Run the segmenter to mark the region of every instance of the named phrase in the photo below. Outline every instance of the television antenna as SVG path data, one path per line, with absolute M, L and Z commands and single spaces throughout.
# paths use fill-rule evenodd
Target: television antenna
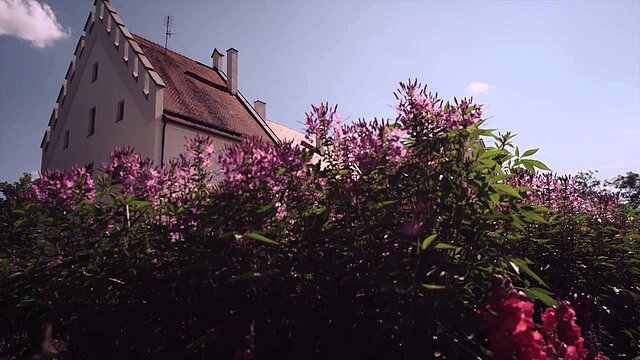
M 176 34 L 177 33 L 172 32 L 171 29 L 172 17 L 170 16 L 166 16 L 166 20 L 165 23 L 166 27 L 165 38 L 165 55 L 168 45 L 168 41 L 170 37 Z

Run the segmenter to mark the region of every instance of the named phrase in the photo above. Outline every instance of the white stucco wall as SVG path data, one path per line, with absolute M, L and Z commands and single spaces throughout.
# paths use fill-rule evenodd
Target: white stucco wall
M 47 151 L 43 150 L 42 169 L 69 168 L 75 164 L 83 166 L 93 162 L 95 170 L 108 160 L 109 152 L 116 146 L 131 145 L 138 152 L 153 159 L 157 164 L 160 159 L 162 122 L 161 118 L 163 90 L 149 78 L 148 85 L 149 93 L 145 96 L 145 77 L 149 76 L 134 49 L 128 45 L 127 40 L 108 11 L 104 10 L 102 21 L 100 17 L 100 7 L 103 3 L 99 0 L 92 31 L 85 34 L 84 49 L 76 54 L 75 65 L 75 72 L 71 81 L 67 80 L 66 98 L 63 103 L 58 105 L 58 117 L 55 128 L 51 125 Z M 87 136 L 90 118 L 90 109 L 96 107 L 95 131 L 93 136 Z M 116 122 L 118 104 L 122 99 L 125 103 L 124 120 Z M 93 63 L 98 63 L 98 76 L 95 82 L 91 82 Z M 64 149 L 64 133 L 69 130 L 69 147 Z M 137 60 L 138 80 L 133 76 L 136 59 Z M 124 61 L 125 47 L 128 47 L 128 61 Z M 106 32 L 109 21 L 111 32 Z M 120 46 L 115 45 L 116 40 Z
M 186 140 L 198 136 L 207 136 L 212 139 L 215 151 L 215 159 L 209 169 L 214 173 L 214 180 L 219 181 L 223 178 L 219 171 L 218 155 L 223 152 L 226 146 L 237 142 L 237 141 L 224 137 L 206 132 L 201 132 L 191 128 L 178 124 L 167 122 L 165 130 L 165 151 L 164 155 L 165 163 L 171 159 L 176 157 L 183 153 L 185 149 L 184 147 Z

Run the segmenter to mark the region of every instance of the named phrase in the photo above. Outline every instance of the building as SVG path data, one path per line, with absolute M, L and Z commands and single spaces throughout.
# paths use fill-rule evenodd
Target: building
M 238 51 L 230 47 L 225 54 L 214 48 L 211 65 L 198 62 L 131 33 L 108 0 L 96 0 L 94 9 L 89 15 L 71 61 L 41 144 L 42 152 L 41 169 L 69 168 L 75 165 L 97 167 L 108 160 L 110 151 L 116 146 L 131 145 L 138 152 L 152 159 L 155 164 L 163 164 L 183 151 L 185 139 L 201 134 L 212 137 L 216 149 L 221 149 L 248 136 L 260 136 L 275 142 L 285 139 L 299 142 L 305 135 L 266 119 L 266 103 L 258 100 L 250 104 L 238 89 Z

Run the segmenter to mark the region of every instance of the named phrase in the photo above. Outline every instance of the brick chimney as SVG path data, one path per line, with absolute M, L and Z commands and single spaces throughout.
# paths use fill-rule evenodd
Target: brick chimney
M 213 68 L 220 70 L 223 70 L 223 60 L 224 54 L 220 52 L 217 48 L 215 48 L 212 53 L 211 57 L 213 60 Z
M 255 100 L 254 103 L 254 108 L 258 114 L 263 120 L 267 120 L 266 115 L 266 102 L 259 100 Z
M 227 70 L 226 74 L 227 78 L 227 86 L 229 91 L 232 95 L 236 95 L 238 87 L 238 52 L 235 48 L 231 48 L 227 50 Z

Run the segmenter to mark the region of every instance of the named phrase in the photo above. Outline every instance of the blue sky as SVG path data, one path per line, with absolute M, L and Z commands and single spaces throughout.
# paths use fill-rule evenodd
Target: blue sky
M 158 43 L 164 41 L 163 16 L 173 15 L 175 37 L 170 40 L 170 48 L 207 64 L 213 47 L 239 49 L 239 88 L 249 100 L 259 98 L 267 102 L 268 118 L 299 130 L 310 104 L 326 101 L 339 104 L 340 113 L 347 119 L 393 117 L 394 92 L 399 81 L 415 77 L 446 98 L 470 95 L 484 104 L 490 127 L 517 132 L 516 143 L 523 148 L 541 147 L 537 157 L 562 174 L 597 168 L 604 179 L 628 171 L 640 172 L 640 1 L 508 1 L 396 2 L 374 1 L 192 1 L 111 1 L 131 31 Z M 15 180 L 22 173 L 40 169 L 40 143 L 74 49 L 93 1 L 45 0 L 48 7 L 31 17 L 40 24 L 29 24 L 27 18 L 0 16 L 0 62 L 0 180 Z M 34 0 L 0 0 L 0 10 L 10 2 Z M 55 14 L 57 24 L 50 19 Z

